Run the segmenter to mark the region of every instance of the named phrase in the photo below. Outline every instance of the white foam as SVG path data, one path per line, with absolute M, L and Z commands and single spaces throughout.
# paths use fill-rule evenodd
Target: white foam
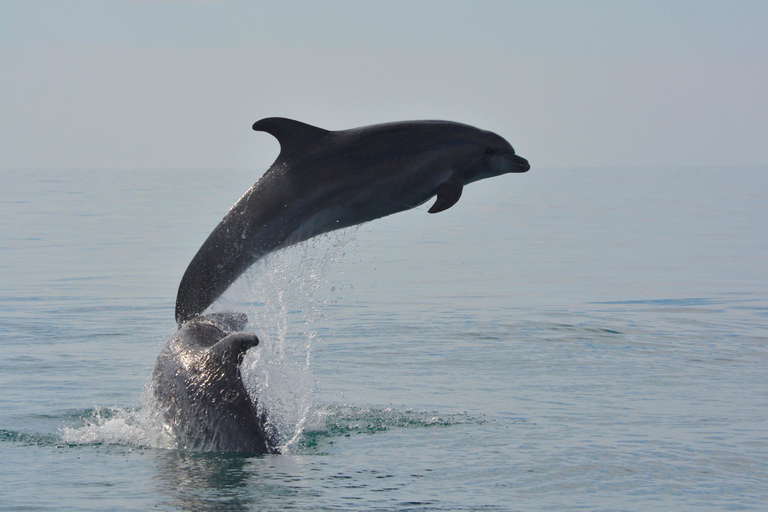
M 146 448 L 174 449 L 178 447 L 175 438 L 162 420 L 157 408 L 153 406 L 150 389 L 146 389 L 141 399 L 142 407 L 136 409 L 126 408 L 104 408 L 95 406 L 93 411 L 85 418 L 85 425 L 80 427 L 64 427 L 60 429 L 62 441 L 68 444 L 79 445 L 107 444 L 124 445 Z

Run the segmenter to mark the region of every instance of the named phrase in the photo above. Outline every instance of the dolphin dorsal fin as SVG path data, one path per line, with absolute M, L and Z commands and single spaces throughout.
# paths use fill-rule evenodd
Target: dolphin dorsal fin
M 286 118 L 272 117 L 257 121 L 253 126 L 253 130 L 266 132 L 274 136 L 280 144 L 281 148 L 281 154 L 288 154 L 300 151 L 329 133 L 330 131 Z
M 258 345 L 259 341 L 255 334 L 248 332 L 237 332 L 228 335 L 215 344 L 209 349 L 211 354 L 223 365 L 238 366 L 241 364 L 246 351 L 251 348 Z

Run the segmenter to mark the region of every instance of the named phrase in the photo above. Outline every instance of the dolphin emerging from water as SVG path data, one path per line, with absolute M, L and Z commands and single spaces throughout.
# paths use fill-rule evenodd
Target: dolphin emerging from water
M 330 231 L 355 225 L 416 207 L 437 196 L 429 212 L 435 213 L 448 209 L 458 201 L 466 184 L 507 173 L 521 173 L 530 170 L 529 161 L 517 155 L 509 142 L 494 133 L 463 124 L 444 121 L 415 121 L 390 123 L 339 131 L 330 131 L 285 118 L 267 118 L 254 123 L 253 130 L 270 133 L 280 142 L 281 150 L 277 159 L 256 184 L 243 195 L 211 233 L 186 269 L 178 290 L 175 315 L 179 326 L 203 312 L 245 271 L 260 258 L 273 251 Z
M 278 452 L 277 434 L 267 419 L 265 411 L 259 412 L 255 399 L 250 396 L 241 379 L 240 366 L 247 350 L 258 345 L 259 341 L 255 334 L 243 330 L 247 322 L 246 314 L 239 313 L 216 313 L 195 318 L 185 323 L 168 342 L 158 357 L 153 374 L 153 386 L 154 396 L 171 431 L 183 448 L 218 451 L 256 453 L 261 454 Z

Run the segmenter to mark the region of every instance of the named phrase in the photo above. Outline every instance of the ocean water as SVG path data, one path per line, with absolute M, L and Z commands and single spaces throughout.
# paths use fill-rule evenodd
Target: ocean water
M 312 240 L 260 261 L 214 308 L 244 311 L 262 342 L 242 364 L 245 383 L 267 406 L 280 431 L 283 455 L 253 456 L 188 451 L 178 448 L 155 417 L 145 389 L 156 356 L 173 331 L 176 287 L 191 257 L 225 212 L 258 177 L 256 171 L 3 171 L 0 195 L 0 510 L 360 511 L 667 510 L 764 510 L 768 493 L 768 168 L 538 169 L 469 185 L 457 206 L 433 216 L 427 206 Z

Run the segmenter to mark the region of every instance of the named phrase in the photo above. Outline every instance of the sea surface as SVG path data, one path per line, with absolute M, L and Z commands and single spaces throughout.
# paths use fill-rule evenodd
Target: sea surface
M 431 216 L 428 206 L 321 237 L 280 252 L 255 265 L 213 308 L 246 312 L 261 344 L 247 354 L 242 369 L 247 386 L 267 407 L 280 432 L 283 455 L 251 456 L 180 449 L 156 416 L 146 387 L 156 356 L 174 331 L 175 290 L 188 263 L 213 227 L 261 173 L 254 170 L 179 171 L 19 170 L 0 174 L 0 511 L 285 511 L 529 511 L 764 510 L 768 501 L 768 168 L 536 168 L 526 174 L 502 176 L 468 186 L 454 208 Z

